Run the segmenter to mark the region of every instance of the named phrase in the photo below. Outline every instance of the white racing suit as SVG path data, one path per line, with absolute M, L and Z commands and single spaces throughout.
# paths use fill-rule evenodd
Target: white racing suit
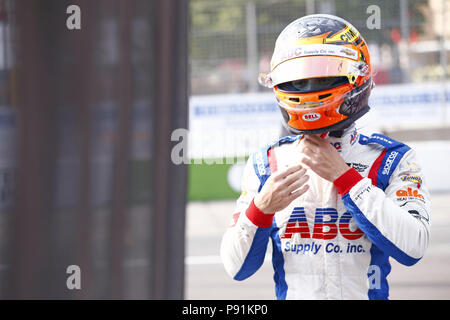
M 292 202 L 287 208 L 272 215 L 263 214 L 253 203 L 253 199 L 270 175 L 278 169 L 298 164 L 301 156 L 299 147 L 301 135 L 286 137 L 254 154 L 249 158 L 242 179 L 242 193 L 238 200 L 232 223 L 224 235 L 221 244 L 221 257 L 226 270 L 235 280 L 244 280 L 257 271 L 264 261 L 268 242 L 272 240 L 272 258 L 277 299 L 387 299 L 389 292 L 387 277 L 391 269 L 389 256 L 402 264 L 410 266 L 420 260 L 428 246 L 430 235 L 430 197 L 414 152 L 410 147 L 379 134 L 374 134 L 368 137 L 358 133 L 354 126 L 346 130 L 341 138 L 327 137 L 328 141 L 335 146 L 347 164 L 352 168 L 332 183 L 321 178 L 311 170 L 307 170 L 309 188 L 307 192 Z

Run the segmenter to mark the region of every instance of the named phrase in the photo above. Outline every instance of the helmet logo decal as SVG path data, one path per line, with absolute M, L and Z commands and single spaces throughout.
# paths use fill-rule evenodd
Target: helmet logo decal
M 351 48 L 342 48 L 335 45 L 325 44 L 314 44 L 310 45 L 301 45 L 296 47 L 290 48 L 283 50 L 277 51 L 272 59 L 271 65 L 272 69 L 281 63 L 290 59 L 302 57 L 323 55 L 328 56 L 334 56 L 339 57 L 346 58 L 357 61 L 358 59 L 358 52 Z
M 335 34 L 330 37 L 325 38 L 325 42 L 328 43 L 338 42 L 347 43 L 354 43 L 360 35 L 358 33 L 347 26 L 347 27 Z
M 302 116 L 302 119 L 309 122 L 315 121 L 321 118 L 321 117 L 320 113 L 312 112 L 308 113 L 307 113 Z

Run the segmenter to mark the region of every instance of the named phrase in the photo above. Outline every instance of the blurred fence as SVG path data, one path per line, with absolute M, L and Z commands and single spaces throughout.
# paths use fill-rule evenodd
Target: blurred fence
M 369 1 L 347 0 L 231 0 L 226 3 L 206 0 L 191 0 L 191 14 L 192 26 L 190 42 L 191 84 L 191 94 L 196 95 L 250 92 L 264 90 L 256 82 L 258 72 L 267 72 L 276 37 L 288 23 L 306 14 L 321 13 L 335 14 L 347 20 L 354 25 L 368 42 L 375 71 L 375 82 L 379 85 L 397 83 L 431 81 L 441 81 L 450 74 L 449 55 L 445 54 L 450 47 L 450 0 L 401 0 L 397 1 L 385 0 Z M 373 24 L 373 14 L 379 11 L 379 26 Z

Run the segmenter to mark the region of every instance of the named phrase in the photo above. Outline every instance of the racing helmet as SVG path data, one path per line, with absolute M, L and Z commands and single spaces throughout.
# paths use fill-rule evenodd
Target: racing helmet
M 369 111 L 368 100 L 373 85 L 369 51 L 365 41 L 354 26 L 343 19 L 332 15 L 317 14 L 302 17 L 289 24 L 280 34 L 276 41 L 269 74 L 260 74 L 259 82 L 266 87 L 273 88 L 277 102 L 283 117 L 283 123 L 288 131 L 294 134 L 316 134 L 343 130 L 364 114 Z

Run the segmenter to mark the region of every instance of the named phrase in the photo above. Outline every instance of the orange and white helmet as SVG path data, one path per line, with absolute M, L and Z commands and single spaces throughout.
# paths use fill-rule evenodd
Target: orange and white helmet
M 277 101 L 283 116 L 285 126 L 291 132 L 297 134 L 311 134 L 342 130 L 366 113 L 369 109 L 368 100 L 373 85 L 369 51 L 365 41 L 356 29 L 349 23 L 341 18 L 332 15 L 319 14 L 305 16 L 294 21 L 287 26 L 277 38 L 273 55 L 271 61 L 271 72 L 267 75 L 260 74 L 260 83 L 274 89 Z

